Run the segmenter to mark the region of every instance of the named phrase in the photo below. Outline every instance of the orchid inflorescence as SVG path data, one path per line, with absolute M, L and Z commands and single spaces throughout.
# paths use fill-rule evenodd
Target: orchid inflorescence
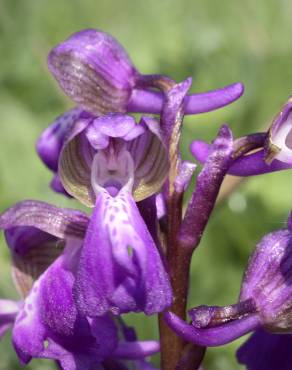
M 63 90 L 75 102 L 75 107 L 58 117 L 39 137 L 36 146 L 40 158 L 53 174 L 51 188 L 55 191 L 76 199 L 93 210 L 90 215 L 78 210 L 61 208 L 37 200 L 26 200 L 11 207 L 0 216 L 0 221 L 11 255 L 13 279 L 21 297 L 17 302 L 0 299 L 0 336 L 12 326 L 12 343 L 21 363 L 26 365 L 33 358 L 52 359 L 63 370 L 94 370 L 155 369 L 146 358 L 161 351 L 161 370 L 201 369 L 206 347 L 223 345 L 249 332 L 254 333 L 238 351 L 238 360 L 250 370 L 287 370 L 291 369 L 292 317 L 292 215 L 288 217 L 287 227 L 264 236 L 251 256 L 243 280 L 238 302 L 224 307 L 203 305 L 189 310 L 190 322 L 186 316 L 190 264 L 212 212 L 225 175 L 248 176 L 292 168 L 292 99 L 288 100 L 267 131 L 234 139 L 229 127 L 223 124 L 212 144 L 195 139 L 191 145 L 191 153 L 203 167 L 197 175 L 193 191 L 184 213 L 182 206 L 185 191 L 190 187 L 196 170 L 196 164 L 182 159 L 179 148 L 184 115 L 203 113 L 223 107 L 238 99 L 243 93 L 242 83 L 236 83 L 210 92 L 188 94 L 192 81 L 190 77 L 179 84 L 164 75 L 143 75 L 139 73 L 122 47 L 112 36 L 98 30 L 88 29 L 74 34 L 51 51 L 48 58 L 49 69 Z M 128 327 L 122 316 L 131 312 L 158 315 L 160 340 L 139 341 L 133 327 Z

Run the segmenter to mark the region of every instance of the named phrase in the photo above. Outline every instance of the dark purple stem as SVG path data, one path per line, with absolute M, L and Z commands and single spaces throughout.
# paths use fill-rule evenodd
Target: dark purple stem
M 197 179 L 196 188 L 189 203 L 183 220 L 179 236 L 179 240 L 181 245 L 189 250 L 193 250 L 199 243 L 216 201 L 221 185 L 230 165 L 233 148 L 232 135 L 228 127 L 225 124 L 220 130 L 218 135 L 213 144 L 211 152 L 204 166 Z

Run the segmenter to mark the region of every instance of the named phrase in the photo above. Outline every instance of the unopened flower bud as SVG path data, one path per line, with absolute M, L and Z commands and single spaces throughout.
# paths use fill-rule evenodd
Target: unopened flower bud
M 262 324 L 267 330 L 275 332 L 292 331 L 292 239 L 291 218 L 291 214 L 288 221 L 288 229 L 284 229 L 273 232 L 265 236 L 257 246 L 250 260 L 243 282 L 240 297 L 240 301 L 244 301 L 251 298 L 255 303 Z
M 268 150 L 265 158 L 267 163 L 271 163 L 275 159 L 285 163 L 292 164 L 292 97 L 290 97 L 287 102 L 280 111 L 274 119 L 272 123 L 269 131 L 268 146 Z
M 56 79 L 66 94 L 85 110 L 95 114 L 101 114 L 109 112 L 125 112 L 128 101 L 138 73 L 129 58 L 126 52 L 118 42 L 111 36 L 106 33 L 93 29 L 87 29 L 74 34 L 54 48 L 50 53 L 48 59 L 49 68 Z

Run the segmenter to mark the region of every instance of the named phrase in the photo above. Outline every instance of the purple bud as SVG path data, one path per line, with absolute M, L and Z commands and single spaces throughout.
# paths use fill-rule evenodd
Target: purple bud
M 267 329 L 274 332 L 292 331 L 292 242 L 291 215 L 288 221 L 288 229 L 284 229 L 273 232 L 264 237 L 257 246 L 251 258 L 247 269 L 245 273 L 240 296 L 240 302 L 249 299 L 253 299 L 258 311 L 262 325 Z
M 74 34 L 54 48 L 50 53 L 48 59 L 48 65 L 50 70 L 66 94 L 85 110 L 95 114 L 101 114 L 109 112 L 125 112 L 127 104 L 136 80 L 138 73 L 132 64 L 127 54 L 120 44 L 111 36 L 98 30 L 91 29 L 87 29 Z
M 194 172 L 197 166 L 197 165 L 188 161 L 183 161 L 180 165 L 179 167 L 178 174 L 175 180 L 174 185 L 176 191 L 180 193 L 185 192 L 187 189 L 191 181 Z
M 292 164 L 292 97 L 290 97 L 279 113 L 277 115 L 273 121 L 269 131 L 268 148 L 265 159 L 269 163 L 276 159 L 280 161 L 285 163 Z

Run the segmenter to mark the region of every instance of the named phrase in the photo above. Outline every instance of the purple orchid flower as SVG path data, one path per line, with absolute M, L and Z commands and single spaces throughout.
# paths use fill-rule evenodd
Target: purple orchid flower
M 60 209 L 40 203 L 27 202 L 9 210 L 1 216 L 1 227 L 5 229 L 6 238 L 11 251 L 14 269 L 14 279 L 20 292 L 23 296 L 23 300 L 19 302 L 0 300 L 0 330 L 1 336 L 13 324 L 12 336 L 15 349 L 22 363 L 27 363 L 33 358 L 47 358 L 56 360 L 60 367 L 65 370 L 90 369 L 106 369 L 106 363 L 110 361 L 115 363 L 118 370 L 118 363 L 124 359 L 144 362 L 144 358 L 159 351 L 159 344 L 155 341 L 146 341 L 118 342 L 118 326 L 110 316 L 106 315 L 92 319 L 79 315 L 73 297 L 73 287 L 82 241 L 88 221 L 87 216 L 77 211 L 70 211 L 66 209 Z M 43 214 L 40 220 L 41 212 L 45 207 L 53 218 L 47 217 Z
M 148 314 L 159 312 L 171 304 L 172 296 L 169 280 L 156 246 L 140 214 L 134 199 L 140 200 L 153 194 L 161 187 L 167 174 L 168 166 L 166 151 L 160 140 L 159 127 L 153 119 L 144 118 L 138 126 L 132 117 L 119 114 L 115 114 L 79 122 L 64 145 L 59 164 L 60 177 L 67 192 L 89 206 L 95 206 L 84 241 L 78 269 L 75 290 L 75 295 L 79 311 L 84 315 L 92 316 L 101 315 L 108 311 L 117 314 L 132 311 L 143 311 Z
M 86 111 L 98 115 L 110 112 L 129 112 L 160 113 L 162 109 L 164 98 L 163 94 L 151 90 L 168 79 L 160 75 L 148 76 L 143 76 L 136 70 L 123 47 L 111 36 L 104 32 L 92 29 L 87 29 L 74 34 L 51 51 L 48 58 L 48 64 L 50 70 L 66 94 L 80 107 Z M 191 95 L 186 100 L 186 114 L 192 114 L 205 112 L 219 108 L 231 103 L 242 95 L 243 87 L 241 83 L 235 83 L 224 88 L 204 93 Z
M 260 133 L 251 135 L 248 137 L 244 138 L 244 145 L 249 146 L 256 144 L 257 150 L 253 150 L 243 155 L 236 156 L 228 171 L 229 175 L 240 176 L 250 176 L 288 169 L 292 168 L 292 102 L 290 97 L 288 102 L 284 105 L 279 114 L 277 114 L 271 125 L 267 134 Z M 210 145 L 204 141 L 196 140 L 191 143 L 190 149 L 192 154 L 199 162 L 204 163 L 207 159 L 208 154 L 210 150 Z M 241 138 L 237 140 L 240 142 Z
M 153 119 L 145 118 L 137 125 L 132 117 L 119 114 L 102 116 L 96 119 L 84 118 L 77 122 L 63 146 L 59 163 L 60 178 L 67 192 L 87 205 L 95 207 L 86 231 L 76 272 L 76 279 L 73 290 L 78 312 L 85 316 L 93 317 L 102 315 L 109 311 L 116 314 L 132 311 L 150 314 L 161 312 L 172 303 L 172 293 L 169 278 L 156 245 L 141 216 L 134 199 L 142 199 L 150 196 L 159 190 L 165 180 L 168 169 L 166 150 L 160 139 L 159 127 Z
M 153 92 L 153 88 L 162 89 L 165 83 L 169 83 L 170 79 L 159 75 L 143 76 L 136 70 L 122 46 L 111 36 L 99 30 L 87 29 L 76 33 L 60 44 L 51 51 L 48 58 L 48 64 L 50 70 L 66 94 L 78 105 L 59 117 L 42 133 L 37 142 L 37 151 L 42 160 L 55 174 L 50 186 L 54 191 L 68 195 L 64 189 L 57 174 L 57 168 L 60 151 L 66 136 L 75 122 L 82 116 L 91 114 L 97 117 L 101 114 L 123 112 L 131 112 L 158 113 L 162 111 L 165 100 L 164 92 Z M 194 94 L 186 97 L 184 101 L 185 109 L 185 114 L 194 114 L 206 112 L 223 107 L 238 99 L 243 94 L 243 84 L 235 83 L 224 88 L 204 93 Z
M 168 324 L 175 332 L 186 340 L 201 346 L 216 346 L 225 344 L 251 331 L 256 331 L 254 335 L 239 351 L 239 357 L 240 361 L 247 364 L 249 370 L 257 370 L 262 369 L 263 364 L 258 361 L 259 357 L 250 355 L 254 342 L 260 347 L 262 341 L 266 349 L 274 349 L 274 354 L 269 353 L 269 357 L 272 361 L 267 369 L 278 369 L 277 357 L 281 351 L 286 351 L 291 339 L 291 335 L 274 335 L 264 333 L 262 328 L 271 333 L 291 333 L 292 329 L 291 313 L 292 305 L 291 275 L 292 267 L 292 213 L 288 220 L 288 228 L 273 232 L 265 236 L 257 246 L 251 258 L 243 280 L 239 301 L 236 305 L 220 307 L 216 306 L 201 306 L 190 310 L 189 314 L 192 320 L 191 326 L 170 312 L 165 314 L 165 318 Z M 277 348 L 284 343 L 284 348 Z

